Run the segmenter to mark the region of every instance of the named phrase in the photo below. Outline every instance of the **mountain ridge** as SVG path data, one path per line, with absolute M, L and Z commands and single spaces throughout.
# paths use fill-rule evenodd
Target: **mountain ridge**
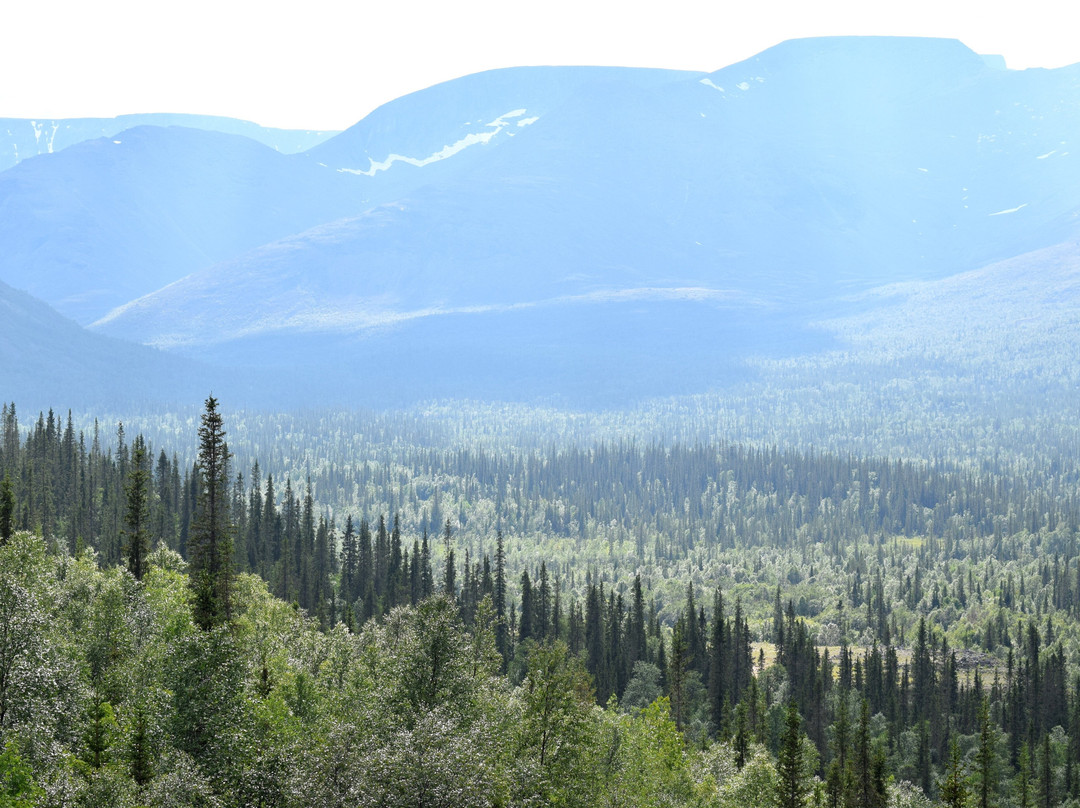
M 229 366 L 311 372 L 310 390 L 325 390 L 329 373 L 342 389 L 413 366 L 417 395 L 468 394 L 465 378 L 492 396 L 586 391 L 603 383 L 627 392 L 626 374 L 636 374 L 648 395 L 713 388 L 755 357 L 782 358 L 843 345 L 843 333 L 822 332 L 814 323 L 872 313 L 867 292 L 895 282 L 932 283 L 1072 240 L 1080 234 L 1080 169 L 1070 143 L 1080 128 L 1080 65 L 1049 71 L 1009 71 L 953 40 L 842 37 L 791 41 L 713 73 L 609 68 L 515 68 L 457 79 L 399 99 L 303 154 L 287 157 L 248 141 L 147 129 L 39 158 L 0 175 L 0 236 L 16 247 L 0 278 L 19 270 L 40 285 L 29 289 L 55 306 L 73 293 L 79 270 L 125 286 L 80 311 L 96 331 Z M 94 150 L 121 149 L 142 138 L 142 162 L 93 162 Z M 82 170 L 97 178 L 67 197 L 56 190 Z M 42 263 L 52 249 L 53 290 L 43 290 Z M 501 386 L 499 373 L 516 364 L 513 383 Z M 59 204 L 77 206 L 69 215 L 48 217 Z M 408 380 L 394 395 L 410 397 Z
M 264 127 L 251 122 L 233 118 L 181 113 L 145 113 L 121 115 L 109 118 L 0 118 L 0 172 L 5 170 L 32 156 L 54 153 L 74 144 L 99 137 L 112 137 L 124 130 L 144 125 L 165 126 L 181 126 L 246 136 L 285 154 L 302 152 L 335 135 L 337 131 L 298 130 Z

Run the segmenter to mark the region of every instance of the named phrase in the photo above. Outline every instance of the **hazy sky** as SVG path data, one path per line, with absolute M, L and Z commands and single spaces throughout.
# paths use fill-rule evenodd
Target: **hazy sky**
M 787 38 L 822 35 L 881 34 L 956 37 L 980 53 L 1002 53 L 1011 68 L 1053 67 L 1080 62 L 1080 37 L 1076 37 L 1076 0 L 900 0 L 712 0 L 656 0 L 646 3 L 629 0 L 378 0 L 298 0 L 287 5 L 276 0 L 57 0 L 49 3 L 11 2 L 0 17 L 0 117 L 110 116 L 133 112 L 188 112 L 234 116 L 273 126 L 343 129 L 383 102 L 450 78 L 490 68 L 532 64 L 599 64 L 652 66 L 712 71 L 750 56 Z

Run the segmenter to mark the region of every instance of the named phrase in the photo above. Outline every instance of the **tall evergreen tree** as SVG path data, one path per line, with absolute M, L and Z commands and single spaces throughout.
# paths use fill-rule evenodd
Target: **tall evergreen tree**
M 126 556 L 128 569 L 136 579 L 141 581 L 145 571 L 146 557 L 149 551 L 150 509 L 151 490 L 149 460 L 144 439 L 140 433 L 133 442 L 127 481 L 125 488 L 126 502 L 124 530 L 127 540 Z
M 518 620 L 519 642 L 535 638 L 536 634 L 535 617 L 535 605 L 536 599 L 527 569 L 522 571 L 520 582 L 521 594 L 521 606 Z
M 941 802 L 945 808 L 965 808 L 968 798 L 968 789 L 958 746 L 954 738 L 951 744 L 949 762 L 945 777 L 940 787 L 940 796 Z
M 980 702 L 978 717 L 979 723 L 979 741 L 976 753 L 976 761 L 978 780 L 978 808 L 990 808 L 994 803 L 995 787 L 997 775 L 996 768 L 997 757 L 994 731 L 991 723 L 988 700 L 984 696 Z
M 496 646 L 504 661 L 504 667 L 508 660 L 509 652 L 507 638 L 506 611 L 506 562 L 503 536 L 500 528 L 496 536 L 495 574 L 494 583 L 494 602 L 496 617 Z
M 434 581 L 431 563 L 431 557 L 430 546 L 426 526 L 422 533 L 420 561 L 421 565 L 420 572 L 420 585 L 421 599 L 425 599 L 434 594 Z
M 7 543 L 13 532 L 15 505 L 14 491 L 9 474 L 5 471 L 3 479 L 0 483 L 0 545 Z
M 456 599 L 456 577 L 455 556 L 452 541 L 452 536 L 450 520 L 446 518 L 444 528 L 444 545 L 445 551 L 444 584 L 443 590 L 448 597 L 452 599 Z
M 803 765 L 801 719 L 796 703 L 790 701 L 785 712 L 785 727 L 777 754 L 777 780 L 776 803 L 779 808 L 803 808 L 806 804 L 806 785 L 803 775 Z
M 689 669 L 689 646 L 686 635 L 687 617 L 681 613 L 674 626 L 668 674 L 668 682 L 670 691 L 671 709 L 678 731 L 682 731 L 686 709 L 685 698 L 686 675 Z
M 216 399 L 211 395 L 206 401 L 198 432 L 199 446 L 197 469 L 200 486 L 193 527 L 189 540 L 190 584 L 194 592 L 194 614 L 197 624 L 205 630 L 227 621 L 231 615 L 232 540 L 229 519 L 230 511 L 228 465 L 229 456 L 222 419 Z
M 346 516 L 345 528 L 342 540 L 340 585 L 341 598 L 348 603 L 352 603 L 357 595 L 358 565 L 359 561 L 356 535 L 351 514 Z
M 373 602 L 374 594 L 372 587 L 374 568 L 370 527 L 367 518 L 362 518 L 357 538 L 358 554 L 355 588 L 351 596 L 353 600 L 360 599 L 366 602 Z

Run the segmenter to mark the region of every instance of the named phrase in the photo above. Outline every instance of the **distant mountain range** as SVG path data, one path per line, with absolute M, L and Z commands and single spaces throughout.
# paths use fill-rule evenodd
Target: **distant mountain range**
M 225 117 L 186 114 L 151 113 L 116 116 L 112 118 L 34 119 L 0 118 L 0 172 L 32 156 L 54 153 L 80 142 L 103 137 L 112 137 L 122 131 L 140 126 L 181 126 L 248 137 L 285 154 L 306 151 L 336 134 L 336 131 L 290 130 L 263 127 L 251 122 Z
M 349 129 L 292 156 L 250 138 L 201 128 L 140 126 L 25 161 L 0 174 L 0 279 L 41 299 L 94 331 L 213 364 L 297 380 L 271 395 L 396 402 L 438 396 L 559 399 L 605 404 L 714 388 L 746 373 L 747 356 L 786 356 L 854 344 L 851 322 L 870 330 L 885 321 L 864 316 L 889 305 L 870 291 L 891 283 L 928 284 L 1056 245 L 1070 255 L 1080 231 L 1080 170 L 1072 140 L 1080 130 L 1080 67 L 1014 72 L 950 39 L 831 38 L 791 41 L 711 74 L 616 68 L 514 68 L 468 76 L 392 101 Z M 1038 258 L 1015 264 L 1038 273 Z M 823 319 L 850 326 L 822 329 Z

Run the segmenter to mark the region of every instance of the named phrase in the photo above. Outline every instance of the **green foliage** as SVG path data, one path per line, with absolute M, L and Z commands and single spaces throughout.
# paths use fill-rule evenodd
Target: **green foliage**
M 35 783 L 30 766 L 22 759 L 16 746 L 12 741 L 7 741 L 0 756 L 0 808 L 34 808 L 44 796 L 43 790 Z
M 1077 736 L 1080 588 L 1075 465 L 1067 455 L 1046 466 L 902 462 L 725 445 L 615 444 L 439 450 L 412 434 L 377 434 L 349 459 L 303 438 L 287 463 L 276 447 L 268 463 L 281 487 L 224 478 L 220 537 L 239 539 L 219 573 L 235 562 L 257 573 L 204 578 L 205 471 L 167 458 L 155 466 L 147 501 L 156 549 L 146 555 L 140 584 L 121 543 L 140 443 L 64 457 L 64 439 L 44 421 L 10 454 L 17 522 L 46 529 L 48 541 L 17 529 L 0 549 L 0 713 L 3 727 L 55 804 L 355 806 L 359 804 L 756 805 L 774 801 L 780 787 L 789 804 L 922 805 L 934 784 L 954 804 L 1057 804 L 1080 789 Z M 336 525 L 328 506 L 359 519 L 350 551 L 337 554 Z M 949 740 L 964 750 L 971 772 L 952 777 Z M 266 427 L 257 420 L 241 427 L 249 442 Z M 299 463 L 312 473 L 311 495 L 300 483 Z M 427 543 L 424 531 L 441 529 L 446 540 Z M 363 519 L 380 508 L 401 518 Z M 428 600 L 436 579 L 449 591 Z
M 0 483 L 0 544 L 6 543 L 10 539 L 13 532 L 13 524 L 15 504 L 13 485 L 6 470 Z
M 516 730 L 516 791 L 521 800 L 531 799 L 550 804 L 579 804 L 583 795 L 582 788 L 587 779 L 587 749 L 590 739 L 589 728 L 593 697 L 588 677 L 578 659 L 570 655 L 564 643 L 557 643 L 532 646 L 526 661 L 525 676 L 517 693 L 523 708 Z
M 718 783 L 717 794 L 717 804 L 723 808 L 747 808 L 747 806 L 765 806 L 773 804 L 778 788 L 778 779 L 773 761 L 764 747 L 755 744 L 749 752 L 744 766 Z
M 802 751 L 801 719 L 795 702 L 789 702 L 785 712 L 785 726 L 777 756 L 777 789 L 775 802 L 778 808 L 803 808 L 806 804 L 806 781 L 804 777 L 804 765 Z
M 631 716 L 611 710 L 605 711 L 600 729 L 599 770 L 609 804 L 641 807 L 691 804 L 701 790 L 692 777 L 690 758 L 681 734 L 671 718 L 670 705 L 662 697 Z
M 959 748 L 955 740 L 951 743 L 949 763 L 946 774 L 940 786 L 940 798 L 944 808 L 965 808 L 969 793 L 966 774 L 961 760 Z

